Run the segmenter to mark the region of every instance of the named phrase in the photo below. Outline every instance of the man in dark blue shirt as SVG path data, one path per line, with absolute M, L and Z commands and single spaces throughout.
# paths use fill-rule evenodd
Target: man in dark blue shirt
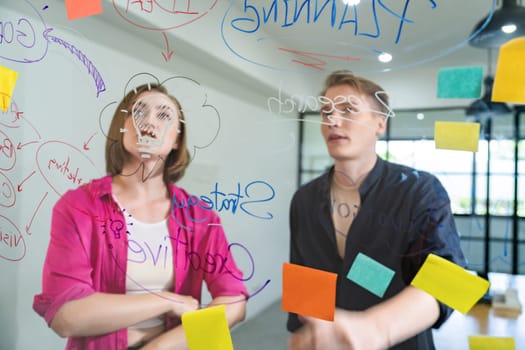
M 329 153 L 335 164 L 328 172 L 300 188 L 293 197 L 290 212 L 291 244 L 290 262 L 335 273 L 337 277 L 335 321 L 329 322 L 289 313 L 287 327 L 292 333 L 289 340 L 289 350 L 375 349 L 420 350 L 434 349 L 431 328 L 438 328 L 450 315 L 452 310 L 427 293 L 414 287 L 410 283 L 428 255 L 433 253 L 460 265 L 465 265 L 447 193 L 437 178 L 428 173 L 385 161 L 378 157 L 375 148 L 378 137 L 385 132 L 388 119 L 393 113 L 388 105 L 388 97 L 381 87 L 367 79 L 355 76 L 349 71 L 337 71 L 328 77 L 322 94 L 321 129 Z M 347 275 L 358 254 L 363 254 L 394 272 L 391 281 L 381 297 L 348 279 Z

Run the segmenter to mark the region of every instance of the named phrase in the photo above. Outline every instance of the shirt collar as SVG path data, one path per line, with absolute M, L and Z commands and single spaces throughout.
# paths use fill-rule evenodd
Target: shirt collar
M 373 168 L 366 177 L 362 183 L 359 189 L 360 194 L 362 198 L 368 193 L 371 188 L 383 175 L 385 165 L 385 161 L 380 157 L 376 155 L 376 161 Z M 321 188 L 322 196 L 325 197 L 329 196 L 331 179 L 333 175 L 334 171 L 334 166 L 332 166 L 327 173 L 326 172 L 323 176 L 322 184 Z

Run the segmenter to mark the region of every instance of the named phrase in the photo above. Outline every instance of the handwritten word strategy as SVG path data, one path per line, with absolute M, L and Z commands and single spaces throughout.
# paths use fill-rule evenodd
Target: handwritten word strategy
M 394 42 L 398 44 L 402 35 L 405 23 L 414 23 L 407 16 L 410 0 L 405 0 L 404 5 L 400 6 L 402 10 L 398 13 L 381 0 L 374 0 L 365 2 L 359 6 L 371 6 L 371 18 L 364 18 L 360 16 L 356 5 L 346 5 L 342 0 L 322 0 L 282 1 L 274 0 L 266 7 L 255 1 L 244 0 L 243 12 L 249 17 L 239 17 L 232 20 L 231 25 L 234 29 L 246 33 L 255 33 L 261 29 L 261 23 L 265 24 L 271 21 L 278 23 L 283 27 L 291 27 L 298 23 L 315 24 L 321 18 L 330 16 L 330 27 L 340 30 L 347 26 L 353 26 L 353 36 L 363 36 L 378 39 L 381 35 L 381 29 L 378 11 L 382 10 L 385 14 L 393 17 L 399 21 L 397 32 Z M 373 22 L 376 28 L 374 33 L 363 32 L 359 31 L 359 22 Z M 435 1 L 429 0 L 429 8 L 434 9 L 437 5 Z

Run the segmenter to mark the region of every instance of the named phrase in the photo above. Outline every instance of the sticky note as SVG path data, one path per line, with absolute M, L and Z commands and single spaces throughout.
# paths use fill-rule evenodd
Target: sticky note
M 379 297 L 383 297 L 383 296 L 395 273 L 395 271 L 385 266 L 373 259 L 362 253 L 358 253 L 347 275 L 347 278 Z
M 483 75 L 483 67 L 448 67 L 439 69 L 438 77 L 437 96 L 439 98 L 478 98 L 481 96 Z
M 225 305 L 217 305 L 219 306 L 208 307 L 195 311 L 183 313 L 181 319 L 188 346 L 190 350 L 233 350 L 233 345 L 225 311 Z
M 9 108 L 11 99 L 18 76 L 18 72 L 15 71 L 3 66 L 0 66 L 0 109 L 6 112 Z
M 65 0 L 66 12 L 67 10 L 67 16 L 69 20 L 73 20 L 81 18 L 100 14 L 103 12 L 101 0 Z
M 335 312 L 336 290 L 336 284 L 337 274 L 294 264 L 284 262 L 282 274 L 283 281 L 282 304 L 282 310 L 329 321 L 333 321 Z
M 434 133 L 435 147 L 438 149 L 461 150 L 466 151 L 477 152 L 479 139 L 480 127 L 480 123 L 462 122 L 450 122 L 436 121 L 434 127 Z
M 415 287 L 427 292 L 443 303 L 454 309 L 466 314 L 487 291 L 489 287 L 490 283 L 486 280 L 472 274 L 462 267 L 434 254 L 429 254 L 424 263 L 410 284 Z
M 469 350 L 515 350 L 515 342 L 513 338 L 509 337 L 480 336 L 469 336 L 468 340 L 469 342 Z
M 492 101 L 499 102 L 509 102 L 521 104 L 525 104 L 525 37 L 520 37 L 509 41 L 500 47 L 493 88 L 492 93 Z

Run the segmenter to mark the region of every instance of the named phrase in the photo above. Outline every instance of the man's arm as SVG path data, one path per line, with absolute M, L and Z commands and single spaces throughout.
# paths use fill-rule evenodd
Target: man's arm
M 387 349 L 412 337 L 430 327 L 435 323 L 439 316 L 439 306 L 435 298 L 425 292 L 409 285 L 397 295 L 364 311 L 352 311 L 337 309 L 333 322 L 307 317 L 300 317 L 306 323 L 302 328 L 291 335 L 289 341 L 289 350 L 300 350 L 309 349 L 314 350 L 329 349 L 379 350 Z

